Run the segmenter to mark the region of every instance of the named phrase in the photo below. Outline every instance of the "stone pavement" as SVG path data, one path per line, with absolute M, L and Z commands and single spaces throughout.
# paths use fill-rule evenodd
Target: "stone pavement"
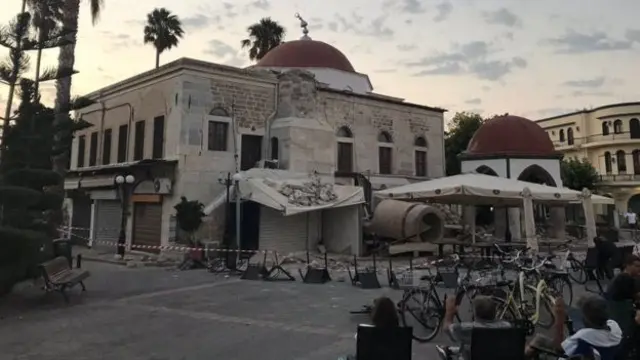
M 300 282 L 277 282 L 247 281 L 203 271 L 178 271 L 159 268 L 131 268 L 103 263 L 87 263 L 83 265 L 93 273 L 87 282 L 88 293 L 71 292 L 71 305 L 65 305 L 58 293 L 44 296 L 38 286 L 24 287 L 0 303 L 0 359 L 73 359 L 182 360 L 216 359 L 243 360 L 334 360 L 341 356 L 355 351 L 354 335 L 357 324 L 366 321 L 366 316 L 351 316 L 348 312 L 370 302 L 373 298 L 385 294 L 397 301 L 402 293 L 391 289 L 362 290 L 345 283 L 334 282 L 322 285 L 304 284 Z M 414 344 L 414 360 L 437 359 L 433 344 L 447 342 L 446 338 L 441 334 L 430 344 Z

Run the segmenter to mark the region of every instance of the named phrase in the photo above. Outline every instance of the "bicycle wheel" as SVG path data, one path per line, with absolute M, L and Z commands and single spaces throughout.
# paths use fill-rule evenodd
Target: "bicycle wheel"
M 555 296 L 561 296 L 567 306 L 571 306 L 573 298 L 573 291 L 572 284 L 568 277 L 562 276 L 554 276 L 546 281 L 549 288 L 553 291 Z
M 576 283 L 582 285 L 586 284 L 588 278 L 587 276 L 587 272 L 582 262 L 574 258 L 570 258 L 568 261 L 569 265 L 565 269 L 568 273 L 569 278 Z
M 495 296 L 491 296 L 492 301 L 496 304 L 496 309 L 497 319 L 506 321 L 510 322 L 514 322 L 516 320 L 525 320 L 518 316 L 516 310 L 515 312 L 511 303 L 507 303 L 504 298 Z
M 552 305 L 554 301 L 553 297 L 549 295 L 547 291 L 543 291 L 540 295 L 540 304 L 537 315 L 537 321 L 533 321 L 534 325 L 546 329 L 550 329 L 556 320 L 552 310 L 553 306 Z M 528 317 L 533 317 L 536 313 L 536 288 L 527 284 L 524 289 L 525 300 L 523 298 L 525 311 Z
M 408 326 L 413 328 L 413 337 L 416 341 L 424 343 L 429 341 L 436 337 L 441 325 L 444 315 L 444 311 L 440 302 L 430 291 L 419 289 L 414 289 L 405 293 L 400 305 L 400 316 L 403 326 Z

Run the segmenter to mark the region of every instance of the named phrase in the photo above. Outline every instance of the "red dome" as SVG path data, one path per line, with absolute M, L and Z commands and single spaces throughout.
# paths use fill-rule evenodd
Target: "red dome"
M 268 52 L 256 65 L 260 67 L 274 67 L 307 68 L 312 67 L 321 68 L 330 68 L 350 72 L 355 72 L 354 67 L 343 53 L 331 45 L 320 41 L 310 40 L 296 40 L 283 43 Z
M 552 156 L 557 155 L 552 142 L 546 132 L 536 123 L 525 118 L 509 115 L 504 116 L 499 116 L 486 121 L 475 133 L 468 145 L 465 155 L 472 157 L 477 156 L 506 155 L 514 156 L 541 157 Z

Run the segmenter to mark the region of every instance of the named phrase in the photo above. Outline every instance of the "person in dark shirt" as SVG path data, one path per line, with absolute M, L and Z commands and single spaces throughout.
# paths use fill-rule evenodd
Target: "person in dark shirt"
M 598 256 L 597 275 L 600 278 L 613 279 L 613 270 L 615 257 L 618 251 L 616 245 L 611 241 L 602 236 L 597 236 L 599 237 L 594 238 L 594 244 L 597 251 Z
M 640 257 L 633 255 L 629 255 L 625 260 L 623 264 L 623 271 L 614 278 L 607 289 L 606 296 L 607 299 L 613 301 L 621 301 L 628 300 L 635 301 L 640 300 L 638 296 L 640 292 L 639 282 L 640 280 Z

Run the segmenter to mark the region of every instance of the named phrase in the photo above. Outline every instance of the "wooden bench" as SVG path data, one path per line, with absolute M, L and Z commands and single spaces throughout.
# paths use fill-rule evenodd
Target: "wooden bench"
M 45 283 L 45 291 L 49 292 L 54 291 L 60 292 L 67 303 L 69 302 L 68 296 L 66 295 L 65 291 L 79 284 L 82 288 L 82 291 L 86 291 L 83 281 L 89 277 L 90 273 L 86 270 L 74 269 L 70 268 L 69 263 L 67 258 L 61 256 L 55 258 L 40 265 Z

